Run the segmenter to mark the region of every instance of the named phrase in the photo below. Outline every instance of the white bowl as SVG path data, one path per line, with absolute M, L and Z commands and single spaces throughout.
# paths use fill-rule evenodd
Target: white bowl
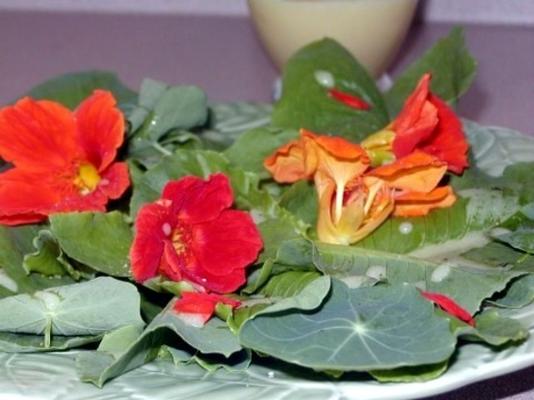
M 378 77 L 385 71 L 406 35 L 416 7 L 417 0 L 248 0 L 251 17 L 263 43 L 276 66 L 281 69 L 292 54 L 300 48 L 311 42 L 326 37 L 334 38 L 350 51 L 368 70 L 374 77 Z

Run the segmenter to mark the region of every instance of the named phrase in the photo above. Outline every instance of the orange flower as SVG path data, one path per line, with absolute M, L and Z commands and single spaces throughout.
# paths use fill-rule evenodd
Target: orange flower
M 359 177 L 349 184 L 341 194 L 342 206 L 338 209 L 337 199 L 340 197 L 337 191 L 335 182 L 323 173 L 317 173 L 315 179 L 319 200 L 319 213 L 317 225 L 318 237 L 322 242 L 347 245 L 359 241 L 380 226 L 393 210 L 394 202 L 391 191 L 383 180 L 372 177 Z
M 302 128 L 300 139 L 293 141 L 279 149 L 272 155 L 265 160 L 264 165 L 271 173 L 276 181 L 288 183 L 303 179 L 309 179 L 320 173 L 333 181 L 336 188 L 335 219 L 339 221 L 343 200 L 343 193 L 348 182 L 363 174 L 368 167 L 370 162 L 364 150 L 359 146 L 339 137 L 315 134 Z
M 74 113 L 58 103 L 45 100 L 36 101 L 30 98 L 23 98 L 14 105 L 0 109 L 0 157 L 14 166 L 0 174 L 0 223 L 10 225 L 43 221 L 50 213 L 72 211 L 105 211 L 107 200 L 119 198 L 129 185 L 127 164 L 114 162 L 117 150 L 123 142 L 124 130 L 124 119 L 111 93 L 99 90 L 83 102 Z
M 452 110 L 443 101 L 429 91 L 431 75 L 427 73 L 423 75 L 414 91 L 407 99 L 402 110 L 391 124 L 382 130 L 372 135 L 362 142 L 362 146 L 370 153 L 374 165 L 379 165 L 386 154 L 393 154 L 397 159 L 406 156 L 417 148 L 436 157 L 446 163 L 448 170 L 460 174 L 468 165 L 467 156 L 468 144 L 465 138 L 461 122 Z
M 437 187 L 447 170 L 447 164 L 435 157 L 421 151 L 417 150 L 409 155 L 400 159 L 393 163 L 372 170 L 369 174 L 383 181 L 394 190 L 395 207 L 393 215 L 406 217 L 426 215 L 431 209 L 449 207 L 455 202 L 456 198 L 450 186 Z

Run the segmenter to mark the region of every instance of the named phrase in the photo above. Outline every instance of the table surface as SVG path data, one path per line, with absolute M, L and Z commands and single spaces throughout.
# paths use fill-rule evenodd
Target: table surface
M 145 76 L 175 84 L 184 83 L 200 85 L 205 90 L 212 101 L 267 101 L 271 99 L 272 83 L 279 73 L 264 53 L 248 20 L 235 17 L 160 15 L 58 14 L 1 12 L 0 20 L 0 105 L 12 101 L 33 86 L 52 76 L 67 72 L 91 69 L 103 69 L 116 71 L 122 80 L 135 89 Z M 472 88 L 460 101 L 458 110 L 461 115 L 485 124 L 506 126 L 534 136 L 530 113 L 534 111 L 534 27 L 487 26 L 467 25 L 465 31 L 469 48 L 479 62 L 478 76 Z M 522 371 L 476 384 L 426 400 L 521 400 L 534 399 L 534 366 Z M 390 71 L 393 77 L 441 36 L 446 35 L 451 25 L 431 25 L 417 25 L 412 28 L 402 51 L 397 57 Z

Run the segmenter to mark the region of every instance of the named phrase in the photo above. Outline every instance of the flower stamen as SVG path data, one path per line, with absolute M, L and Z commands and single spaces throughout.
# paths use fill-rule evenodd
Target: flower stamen
M 96 168 L 92 164 L 88 163 L 82 163 L 79 167 L 77 176 L 74 180 L 74 185 L 78 188 L 81 195 L 87 195 L 94 191 L 97 187 L 101 180 L 101 178 Z

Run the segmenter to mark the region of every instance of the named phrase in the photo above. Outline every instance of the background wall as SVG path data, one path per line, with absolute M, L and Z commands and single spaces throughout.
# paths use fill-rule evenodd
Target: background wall
M 130 13 L 167 14 L 169 13 L 220 15 L 247 15 L 246 0 L 0 0 L 0 10 L 65 11 L 88 11 Z M 534 25 L 534 1 L 530 0 L 421 0 L 419 17 L 426 21 L 449 22 L 467 22 L 501 24 Z

